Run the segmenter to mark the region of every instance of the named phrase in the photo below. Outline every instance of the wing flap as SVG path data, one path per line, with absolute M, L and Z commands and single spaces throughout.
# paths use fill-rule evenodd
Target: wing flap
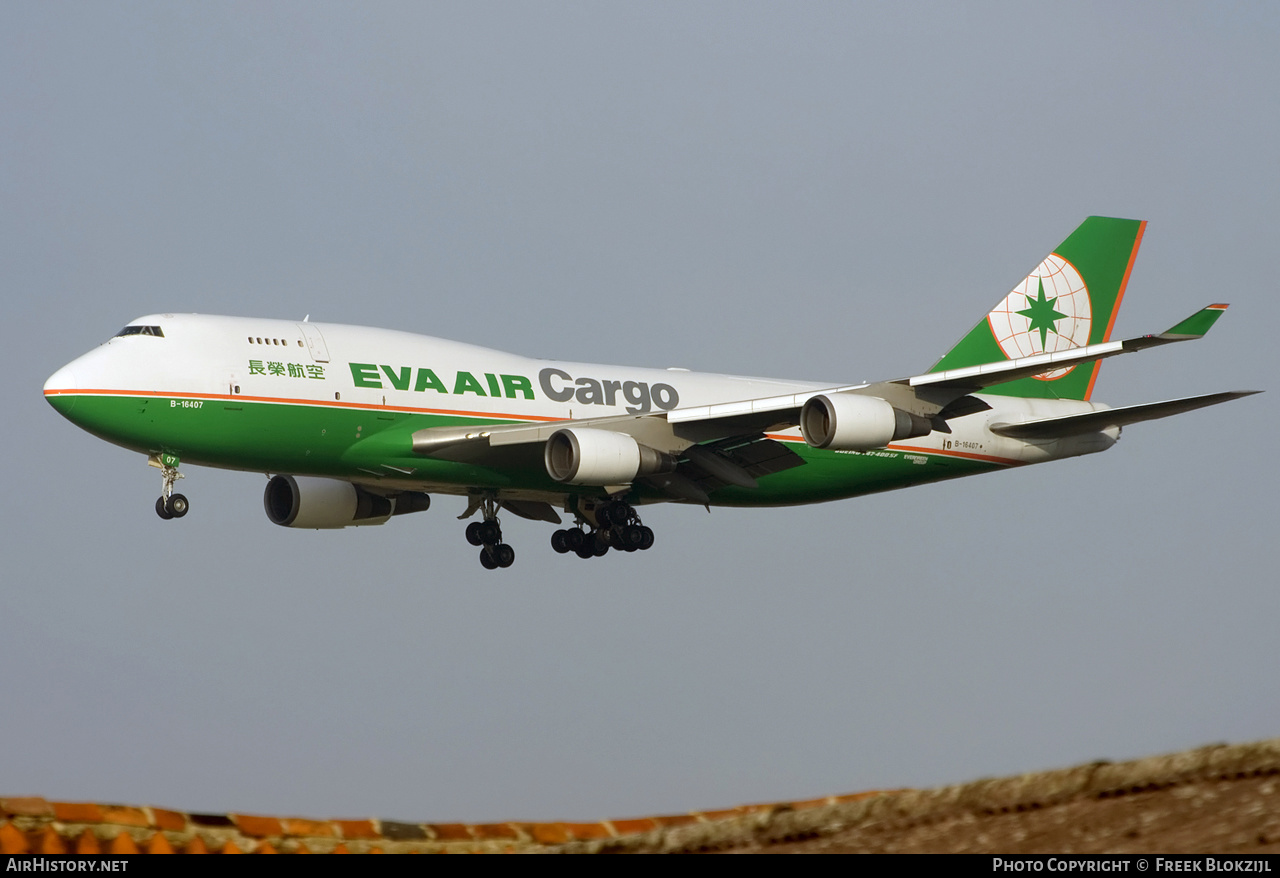
M 736 485 L 740 487 L 756 487 L 756 480 L 764 476 L 805 465 L 805 460 L 781 442 L 766 437 L 762 434 L 729 437 L 686 449 L 676 473 L 692 482 L 703 496 L 727 485 Z

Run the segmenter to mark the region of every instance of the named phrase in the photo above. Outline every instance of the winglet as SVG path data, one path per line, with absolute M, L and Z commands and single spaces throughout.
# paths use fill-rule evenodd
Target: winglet
M 1163 339 L 1178 340 L 1199 338 L 1205 335 L 1214 324 L 1228 308 L 1228 304 L 1211 304 L 1158 336 Z

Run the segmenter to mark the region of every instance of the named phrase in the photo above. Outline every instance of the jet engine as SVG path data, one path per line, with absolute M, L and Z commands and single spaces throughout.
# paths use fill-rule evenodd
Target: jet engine
M 639 476 L 675 471 L 676 461 L 671 456 L 641 444 L 627 434 L 592 428 L 564 428 L 551 435 L 545 444 L 544 459 L 547 472 L 556 481 L 578 485 L 620 485 L 629 483 Z
M 383 524 L 393 515 L 424 510 L 430 505 L 429 495 L 417 492 L 404 492 L 392 498 L 377 495 L 345 481 L 335 479 L 282 475 L 276 475 L 269 480 L 264 493 L 264 505 L 267 516 L 274 524 L 296 528 L 326 529 Z
M 882 447 L 895 440 L 926 435 L 932 431 L 932 425 L 928 419 L 899 410 L 881 398 L 851 393 L 835 393 L 815 396 L 806 401 L 802 407 L 799 420 L 802 436 L 811 447 L 835 450 L 865 450 Z

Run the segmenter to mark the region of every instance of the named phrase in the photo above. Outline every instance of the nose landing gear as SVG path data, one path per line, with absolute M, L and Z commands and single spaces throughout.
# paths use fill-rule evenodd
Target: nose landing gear
M 162 479 L 162 492 L 155 505 L 157 515 L 164 520 L 184 517 L 189 510 L 189 500 L 182 494 L 172 492 L 176 481 L 185 477 L 178 469 L 180 461 L 177 455 L 163 453 L 158 455 L 151 455 L 148 459 L 148 465 L 161 469 Z

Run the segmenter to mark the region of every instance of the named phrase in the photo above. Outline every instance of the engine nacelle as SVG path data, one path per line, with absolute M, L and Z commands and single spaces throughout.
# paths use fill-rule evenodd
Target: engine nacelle
M 630 435 L 606 430 L 590 428 L 564 428 L 551 435 L 545 444 L 544 459 L 547 472 L 556 481 L 578 485 L 621 485 L 630 483 L 638 476 L 675 471 L 676 461 L 669 455 L 640 444 Z
M 836 450 L 867 450 L 882 447 L 895 440 L 926 435 L 933 429 L 928 419 L 899 410 L 881 398 L 851 393 L 836 393 L 815 396 L 806 401 L 801 410 L 799 421 L 804 440 L 812 447 Z
M 394 514 L 424 510 L 429 506 L 429 495 L 406 491 L 403 502 L 374 494 L 345 481 L 335 479 L 282 475 L 277 475 L 269 480 L 264 493 L 264 506 L 268 518 L 278 525 L 296 528 L 324 529 L 383 524 Z

